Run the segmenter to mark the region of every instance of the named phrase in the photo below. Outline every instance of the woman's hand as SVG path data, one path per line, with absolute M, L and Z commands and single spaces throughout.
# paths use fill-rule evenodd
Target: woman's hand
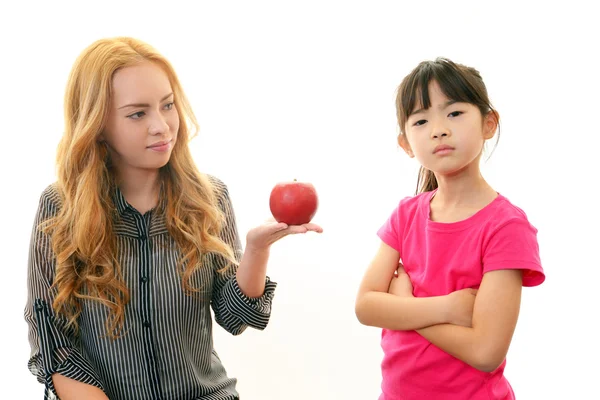
M 246 239 L 247 244 L 246 249 L 252 251 L 261 251 L 268 250 L 271 245 L 286 236 L 296 234 L 303 234 L 310 232 L 322 233 L 323 229 L 320 226 L 313 223 L 309 223 L 301 225 L 288 225 L 284 223 L 278 223 L 274 221 L 269 221 L 250 230 L 247 234 Z

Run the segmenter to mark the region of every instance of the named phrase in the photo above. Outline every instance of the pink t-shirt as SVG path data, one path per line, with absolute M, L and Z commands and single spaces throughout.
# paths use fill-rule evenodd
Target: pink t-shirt
M 387 221 L 377 232 L 381 240 L 399 252 L 405 269 L 411 279 L 416 297 L 445 295 L 454 291 L 466 288 L 478 288 L 485 272 L 502 269 L 523 269 L 523 286 L 535 286 L 543 283 L 545 276 L 540 262 L 536 228 L 531 225 L 523 211 L 509 202 L 504 196 L 499 195 L 487 206 L 469 218 L 455 223 L 443 223 L 430 221 L 430 201 L 435 191 L 403 199 Z M 490 373 L 482 372 L 455 358 L 429 342 L 415 331 L 397 331 L 383 329 L 381 343 L 384 354 L 382 365 L 382 394 L 379 400 L 447 400 L 451 399 L 470 400 L 509 400 L 515 398 L 511 387 L 503 374 L 506 361 L 497 369 Z

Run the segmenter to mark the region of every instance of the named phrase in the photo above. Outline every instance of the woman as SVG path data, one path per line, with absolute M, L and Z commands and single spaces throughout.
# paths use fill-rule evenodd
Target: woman
M 67 86 L 65 101 L 65 130 L 58 152 L 58 180 L 42 193 L 31 241 L 28 277 L 28 299 L 25 312 L 32 352 L 28 367 L 46 387 L 46 399 L 57 395 L 62 399 L 238 399 L 235 379 L 228 377 L 212 344 L 211 305 L 217 323 L 236 336 L 249 327 L 264 329 L 268 322 L 276 284 L 265 275 L 270 245 L 287 235 L 323 230 L 315 224 L 292 226 L 270 222 L 248 231 L 245 252 L 241 250 L 233 209 L 226 185 L 217 178 L 198 173 L 187 144 L 197 123 L 171 64 L 149 45 L 131 38 L 101 39 L 87 48 L 75 62 Z

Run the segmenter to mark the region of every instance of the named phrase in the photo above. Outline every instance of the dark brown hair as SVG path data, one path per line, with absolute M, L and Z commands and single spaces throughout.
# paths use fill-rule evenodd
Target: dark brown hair
M 411 113 L 418 104 L 427 110 L 431 105 L 428 88 L 431 81 L 436 81 L 439 85 L 441 90 L 448 99 L 471 104 L 478 107 L 483 117 L 492 111 L 498 120 L 498 114 L 494 109 L 489 99 L 486 87 L 478 70 L 467 66 L 455 63 L 448 59 L 439 57 L 432 61 L 423 61 L 406 76 L 398 87 L 396 101 L 397 118 L 400 129 L 400 137 L 405 134 L 405 125 Z M 433 172 L 421 166 L 419 173 L 416 194 L 433 190 L 437 188 L 438 184 Z

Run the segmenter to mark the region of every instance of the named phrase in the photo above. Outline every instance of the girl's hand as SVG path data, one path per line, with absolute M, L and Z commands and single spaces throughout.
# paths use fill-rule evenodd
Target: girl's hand
M 458 325 L 468 327 L 472 327 L 472 322 L 473 312 L 477 291 L 476 289 L 467 288 L 450 293 L 446 296 L 448 301 L 447 304 L 447 310 L 449 322 L 454 325 Z
M 403 265 L 400 263 L 398 268 L 392 278 L 388 291 L 388 293 L 398 296 L 405 297 L 413 297 L 413 287 L 410 278 L 404 269 Z

